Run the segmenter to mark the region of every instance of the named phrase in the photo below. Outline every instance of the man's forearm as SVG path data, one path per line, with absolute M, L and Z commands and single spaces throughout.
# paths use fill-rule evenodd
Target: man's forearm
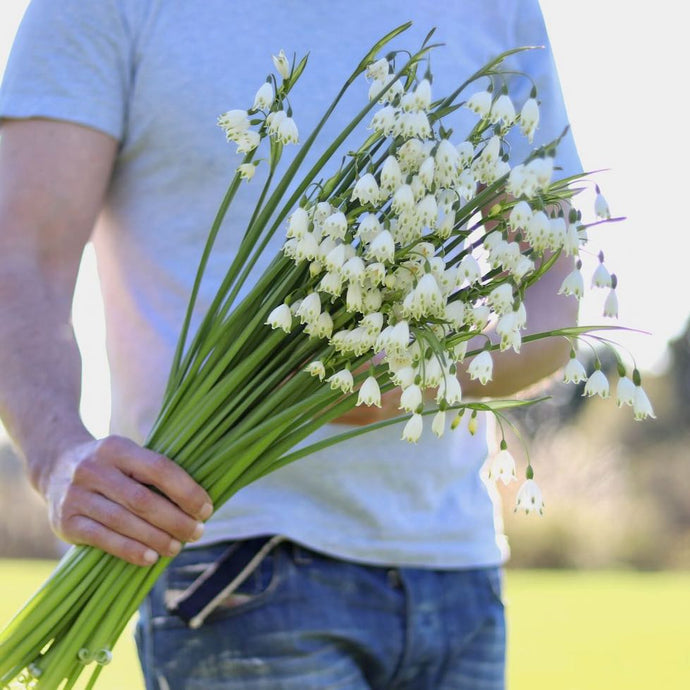
M 79 413 L 81 378 L 81 359 L 69 318 L 69 305 L 60 302 L 36 267 L 26 261 L 6 261 L 0 267 L 0 401 L 0 414 L 9 434 L 26 460 L 33 485 L 43 494 L 42 477 L 58 455 L 69 446 L 92 439 L 82 422 Z

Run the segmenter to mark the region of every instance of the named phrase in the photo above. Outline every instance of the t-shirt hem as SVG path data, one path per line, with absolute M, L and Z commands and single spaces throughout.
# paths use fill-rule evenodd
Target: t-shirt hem
M 422 542 L 384 539 L 377 542 L 372 541 L 364 545 L 351 541 L 346 544 L 327 541 L 320 535 L 306 533 L 302 530 L 291 530 L 283 525 L 280 529 L 267 525 L 231 530 L 208 529 L 202 539 L 187 546 L 191 548 L 209 546 L 220 542 L 253 538 L 278 534 L 303 547 L 332 558 L 379 567 L 399 567 L 426 568 L 443 570 L 450 569 L 493 567 L 504 565 L 508 559 L 507 547 L 498 544 L 505 539 L 500 535 L 490 534 L 484 539 L 463 540 L 459 538 L 455 544 L 462 549 L 449 549 L 449 543 L 430 540 Z M 416 543 L 434 544 L 426 549 L 414 549 Z

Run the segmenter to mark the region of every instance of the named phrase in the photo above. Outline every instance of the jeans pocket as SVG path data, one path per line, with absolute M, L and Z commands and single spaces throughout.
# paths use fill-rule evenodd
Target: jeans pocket
M 503 606 L 504 602 L 503 589 L 504 591 L 503 578 L 503 569 L 499 567 L 491 567 L 485 569 L 486 575 L 490 590 L 494 598 Z
M 282 560 L 278 546 L 279 539 L 262 538 L 226 543 L 222 548 L 217 545 L 209 548 L 187 549 L 169 566 L 164 595 L 164 602 L 168 613 L 193 628 L 238 614 L 261 604 L 269 599 L 281 580 Z

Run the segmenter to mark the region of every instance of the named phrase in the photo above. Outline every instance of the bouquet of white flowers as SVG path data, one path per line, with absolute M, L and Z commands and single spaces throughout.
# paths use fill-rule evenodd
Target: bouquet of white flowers
M 470 377 L 484 383 L 492 378 L 492 352 L 497 349 L 519 352 L 528 315 L 522 302 L 526 288 L 543 278 L 561 254 L 573 256 L 573 272 L 562 284 L 561 293 L 583 296 L 579 255 L 587 240 L 587 228 L 610 219 L 604 199 L 597 194 L 597 219 L 588 226 L 571 202 L 585 176 L 554 181 L 554 152 L 558 142 L 533 150 L 525 160 L 512 162 L 503 138 L 516 126 L 530 142 L 540 117 L 536 92 L 516 111 L 500 67 L 508 52 L 489 62 L 450 94 L 434 98 L 430 73 L 420 73 L 432 46 L 430 34 L 418 52 L 377 57 L 384 46 L 407 27 L 403 25 L 380 40 L 362 60 L 279 180 L 273 178 L 285 146 L 299 141 L 298 129 L 286 98 L 306 67 L 307 59 L 289 61 L 283 52 L 273 58 L 276 70 L 258 90 L 252 108 L 224 113 L 218 123 L 244 157 L 220 207 L 201 260 L 161 409 L 146 446 L 177 461 L 208 491 L 217 507 L 251 482 L 318 449 L 378 427 L 406 420 L 401 437 L 409 443 L 418 440 L 428 414 L 434 434 L 444 434 L 447 416 L 488 409 L 500 417 L 502 409 L 535 401 L 464 401 L 457 373 L 465 365 Z M 44 689 L 72 688 L 84 669 L 94 669 L 88 687 L 92 687 L 117 638 L 170 559 L 142 569 L 90 547 L 73 546 L 51 577 L 0 634 L 0 681 Z M 267 177 L 238 252 L 193 338 L 188 338 L 196 295 L 218 232 L 239 186 L 253 179 L 261 146 L 267 149 Z M 381 405 L 381 395 L 398 387 L 403 415 L 310 444 L 309 435 L 357 405 Z M 304 159 L 344 92 L 361 77 L 369 80 L 368 99 L 341 134 L 323 148 L 315 164 L 305 172 Z M 618 403 L 631 403 L 639 419 L 653 414 L 635 369 L 631 380 L 618 354 L 622 379 Z M 284 247 L 242 299 L 238 297 L 256 261 L 277 229 L 286 226 Z M 346 158 L 335 174 L 323 180 L 320 173 L 352 131 L 366 121 L 370 134 Z M 575 356 L 575 341 L 598 329 L 574 327 L 523 338 L 565 337 L 571 340 L 572 357 L 564 372 L 567 381 L 588 377 Z M 459 141 L 443 122 L 461 106 L 476 113 L 476 125 Z M 541 498 L 530 465 L 517 504 L 529 512 L 542 510 Z M 503 440 L 490 475 L 507 480 L 515 475 L 515 464 Z M 602 258 L 593 283 L 611 288 L 604 312 L 616 314 L 615 277 L 608 274 Z M 608 395 L 608 383 L 599 369 L 587 380 L 586 394 Z M 489 325 L 498 336 L 495 344 L 485 332 Z

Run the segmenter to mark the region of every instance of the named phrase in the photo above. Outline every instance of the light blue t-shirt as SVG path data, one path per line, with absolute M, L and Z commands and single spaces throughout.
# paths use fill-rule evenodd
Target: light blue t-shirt
M 434 40 L 447 44 L 431 55 L 434 95 L 446 94 L 488 59 L 507 49 L 527 44 L 547 47 L 522 54 L 513 62 L 536 82 L 543 106 L 535 143 L 551 141 L 566 127 L 567 119 L 537 0 L 377 0 L 332 0 L 322 3 L 291 0 L 33 0 L 21 26 L 0 93 L 0 117 L 48 117 L 80 123 L 104 132 L 119 140 L 120 148 L 104 208 L 93 236 L 106 311 L 108 357 L 112 370 L 112 431 L 143 441 L 157 411 L 202 244 L 239 158 L 216 125 L 217 115 L 231 108 L 250 108 L 255 92 L 273 68 L 271 56 L 283 48 L 289 56 L 309 54 L 309 64 L 290 101 L 303 139 L 367 49 L 384 33 L 412 18 L 414 26 L 393 45 L 415 50 L 432 27 L 438 27 Z M 400 427 L 390 427 L 305 458 L 247 487 L 221 508 L 207 526 L 206 541 L 278 532 L 317 550 L 362 562 L 450 568 L 499 564 L 506 554 L 494 517 L 495 507 L 480 472 L 487 455 L 487 419 L 483 421 L 474 437 L 463 426 L 439 440 L 427 432 L 416 446 L 400 441 Z M 226 224 L 202 291 L 202 304 L 207 301 L 234 253 L 260 185 L 255 181 L 242 186 Z M 366 100 L 368 85 L 363 78 L 346 99 L 324 135 L 333 135 Z M 570 173 L 580 169 L 572 139 L 565 138 L 557 161 Z M 526 100 L 533 82 L 518 77 L 516 103 Z M 515 158 L 526 143 L 516 139 Z

